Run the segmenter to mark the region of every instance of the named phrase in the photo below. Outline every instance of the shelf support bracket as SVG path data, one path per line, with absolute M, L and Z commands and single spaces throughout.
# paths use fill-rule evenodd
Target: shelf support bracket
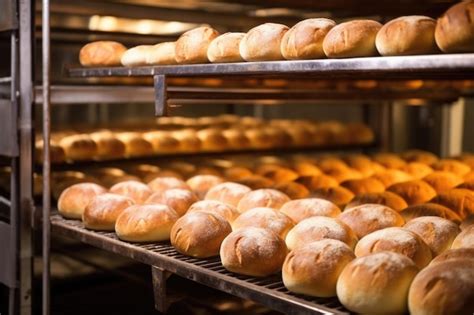
M 155 116 L 161 117 L 162 116 L 166 116 L 167 112 L 167 90 L 166 77 L 167 76 L 159 74 L 161 75 L 155 75 L 154 78 L 155 101 Z
M 166 284 L 168 277 L 172 274 L 160 267 L 152 266 L 152 278 L 154 295 L 155 307 L 158 311 L 162 313 L 166 313 L 169 306 L 167 299 Z

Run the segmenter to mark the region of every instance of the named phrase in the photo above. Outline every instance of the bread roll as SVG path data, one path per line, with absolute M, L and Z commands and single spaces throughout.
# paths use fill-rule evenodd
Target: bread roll
M 403 314 L 407 312 L 407 298 L 411 282 L 419 270 L 412 260 L 403 255 L 393 252 L 381 252 L 370 255 L 357 258 L 346 265 L 339 277 L 337 284 L 337 295 L 341 303 L 349 310 L 356 313 L 375 314 Z
M 177 172 L 186 177 L 191 176 L 195 173 L 197 168 L 195 164 L 183 161 L 171 161 L 167 163 L 167 167 Z
M 251 172 L 248 168 L 236 166 L 235 167 L 231 167 L 225 170 L 224 174 L 227 179 L 232 181 L 242 179 L 253 175 L 252 170 Z
M 79 60 L 82 66 L 89 67 L 101 67 L 116 66 L 120 65 L 121 58 L 127 49 L 121 44 L 117 42 L 111 41 L 95 41 L 87 44 L 81 48 L 79 55 Z
M 371 56 L 377 56 L 377 51 L 375 45 L 375 41 L 376 35 L 382 26 L 380 23 L 370 20 L 355 20 L 343 23 L 337 25 L 330 30 L 324 39 L 323 46 L 324 51 L 327 57 L 332 58 L 362 57 Z
M 361 155 L 351 155 L 344 157 L 344 159 L 345 163 L 346 162 L 348 166 L 358 171 L 365 177 L 371 176 L 377 171 L 377 167 L 375 163 L 368 158 L 367 156 Z
M 153 147 L 151 143 L 143 138 L 142 134 L 137 132 L 123 132 L 116 135 L 125 145 L 126 149 L 126 156 L 132 157 L 151 156 L 153 153 Z
M 176 42 L 175 51 L 175 58 L 178 64 L 206 63 L 209 61 L 207 55 L 208 48 L 212 40 L 213 40 L 220 34 L 215 29 L 206 26 L 202 26 L 186 32 L 180 36 Z
M 91 139 L 89 135 L 85 134 L 75 134 L 77 135 L 66 136 L 60 140 L 59 144 L 63 149 L 65 153 L 68 160 L 90 160 L 96 156 L 98 152 L 97 144 Z
M 82 216 L 82 220 L 86 228 L 95 230 L 114 231 L 117 218 L 124 210 L 134 204 L 133 200 L 127 197 L 111 193 L 105 193 L 96 196 L 85 208 Z
M 289 249 L 293 250 L 309 243 L 323 239 L 334 239 L 345 243 L 352 249 L 353 249 L 358 240 L 354 232 L 345 224 L 337 219 L 328 217 L 318 216 L 313 216 L 299 222 L 294 228 L 290 230 L 286 238 L 286 244 Z
M 240 201 L 245 194 L 251 191 L 250 187 L 236 183 L 228 182 L 223 183 L 213 187 L 208 191 L 205 197 L 206 200 L 215 200 L 223 202 L 231 205 L 237 207 Z
M 308 197 L 310 193 L 308 189 L 304 186 L 301 184 L 294 182 L 287 182 L 285 183 L 278 184 L 273 187 L 273 188 L 285 194 L 291 199 L 300 199 Z
M 183 216 L 188 210 L 192 204 L 198 201 L 198 200 L 195 194 L 189 190 L 185 189 L 176 188 L 174 189 L 169 189 L 164 191 L 160 191 L 152 194 L 146 201 L 147 204 L 163 204 L 168 206 L 175 210 L 179 216 Z
M 115 136 L 112 132 L 108 131 L 101 131 L 99 132 L 95 132 L 90 134 L 90 136 L 97 146 L 97 154 L 98 158 L 103 159 L 122 158 L 125 156 L 126 150 L 125 144 Z
M 474 309 L 474 261 L 470 260 L 452 260 L 434 264 L 423 270 L 416 276 L 410 288 L 408 300 L 410 314 L 416 315 L 441 314 L 471 314 Z
M 474 262 L 474 248 L 459 248 L 457 249 L 449 249 L 437 256 L 431 261 L 430 265 L 434 265 L 434 264 L 452 260 L 473 260 Z
M 279 60 L 283 59 L 280 49 L 283 36 L 290 29 L 286 26 L 281 24 L 270 23 L 266 23 L 255 27 L 248 31 L 242 39 L 240 43 L 239 49 L 241 57 L 246 61 L 264 61 Z
M 405 224 L 404 228 L 418 234 L 430 248 L 434 257 L 450 248 L 453 241 L 460 231 L 459 227 L 454 223 L 446 219 L 434 216 L 427 216 L 413 219 Z
M 397 155 L 393 153 L 388 153 L 384 152 L 386 153 L 380 153 L 373 155 L 373 160 L 378 163 L 387 168 L 392 169 L 399 169 L 403 168 L 406 164 L 406 162 Z
M 141 66 L 143 66 L 147 64 L 147 58 L 150 53 L 150 52 L 153 47 L 152 45 L 140 45 L 129 49 L 122 55 L 121 60 L 121 64 L 126 67 Z
M 106 193 L 107 190 L 103 187 L 99 185 L 92 183 L 80 183 L 71 186 L 64 190 L 61 194 L 58 201 L 58 210 L 61 215 L 66 218 L 71 219 L 81 219 L 85 208 L 96 196 L 101 194 Z
M 388 169 L 383 171 L 378 172 L 372 176 L 374 178 L 382 182 L 385 186 L 386 187 L 388 187 L 394 184 L 408 181 L 413 180 L 413 176 L 405 172 L 398 170 L 392 169 Z
M 176 64 L 175 52 L 176 42 L 163 42 L 150 47 L 146 56 L 146 65 L 171 65 Z
M 205 196 L 209 189 L 215 186 L 224 182 L 224 181 L 225 180 L 220 177 L 212 175 L 197 175 L 190 178 L 186 181 L 186 183 L 190 188 L 197 196 L 200 199 L 204 199 Z
M 323 50 L 323 41 L 326 35 L 336 24 L 335 22 L 329 19 L 321 18 L 312 18 L 301 21 L 293 26 L 289 31 L 284 34 L 281 44 L 281 52 L 284 58 L 289 60 L 306 59 L 313 59 L 324 58 L 325 54 Z
M 253 175 L 248 177 L 246 177 L 235 181 L 238 183 L 249 187 L 253 190 L 259 189 L 270 188 L 274 186 L 274 182 L 269 179 L 262 176 L 257 175 Z
M 234 206 L 219 201 L 211 200 L 202 200 L 195 203 L 189 208 L 188 213 L 199 211 L 209 212 L 211 213 L 220 215 L 230 223 L 232 223 L 240 214 Z
M 469 170 L 471 170 L 469 166 L 459 161 L 452 159 L 442 159 L 444 160 L 440 160 L 432 165 L 432 167 L 434 170 L 451 172 L 461 177 L 465 175 L 471 171 Z
M 238 62 L 243 61 L 239 51 L 239 45 L 245 33 L 232 32 L 228 32 L 217 37 L 211 42 L 208 48 L 207 55 L 210 62 L 215 63 Z
M 152 193 L 150 187 L 143 183 L 136 181 L 126 181 L 113 185 L 110 189 L 111 193 L 125 196 L 133 200 L 137 204 L 142 204 L 149 198 Z
M 182 189 L 191 190 L 189 186 L 183 181 L 177 178 L 173 177 L 158 177 L 151 181 L 148 185 L 154 193 L 162 193 L 166 191 L 166 190 L 178 188 Z
M 133 242 L 155 242 L 169 240 L 170 238 L 170 232 L 173 226 L 180 216 L 172 209 L 168 206 L 160 204 L 148 204 L 146 205 L 134 205 L 124 210 L 118 217 L 115 226 L 115 230 L 118 237 L 123 240 Z
M 267 207 L 275 209 L 279 209 L 284 204 L 291 200 L 288 196 L 281 192 L 277 190 L 273 189 L 259 189 L 247 193 L 241 198 L 239 202 L 237 207 L 238 211 L 242 213 L 256 207 Z
M 463 230 L 455 239 L 452 244 L 451 248 L 455 249 L 460 248 L 474 248 L 474 225 L 471 225 Z
M 421 150 L 412 149 L 401 153 L 401 156 L 405 161 L 410 162 L 416 162 L 425 164 L 430 166 L 431 165 L 438 161 L 438 157 L 434 154 L 430 152 Z
M 338 219 L 349 226 L 355 233 L 359 239 L 375 231 L 390 227 L 403 227 L 404 221 L 400 214 L 388 207 L 376 204 L 366 204 L 346 210 L 339 215 Z
M 349 168 L 348 168 L 344 170 L 335 170 L 326 172 L 326 174 L 332 177 L 339 183 L 350 180 L 360 179 L 364 178 L 362 174 L 356 170 Z
M 145 177 L 144 181 L 149 183 L 150 182 L 158 178 L 168 177 L 172 177 L 181 180 L 185 179 L 184 178 L 181 174 L 173 170 L 167 169 L 163 169 L 158 172 L 159 173 L 154 173 L 149 175 Z
M 50 146 L 50 160 L 52 164 L 61 163 L 63 163 L 66 159 L 65 151 L 60 145 L 56 143 L 51 141 Z M 35 162 L 38 164 L 42 164 L 43 162 L 44 147 L 44 143 L 42 139 L 38 140 L 36 140 L 35 145 Z
M 462 177 L 450 172 L 446 171 L 436 171 L 424 177 L 423 180 L 429 184 L 435 189 L 437 193 L 441 193 L 451 189 L 459 185 L 463 182 Z
M 337 206 L 331 202 L 323 199 L 315 198 L 309 198 L 305 199 L 293 200 L 284 204 L 280 209 L 280 211 L 289 217 L 295 222 L 298 223 L 305 219 L 315 216 L 337 217 L 341 212 Z
M 197 134 L 195 130 L 187 129 L 184 130 L 174 131 L 171 133 L 171 137 L 175 138 L 179 143 L 178 151 L 183 152 L 189 153 L 198 152 L 201 150 L 202 146 L 201 140 L 197 137 Z
M 351 249 L 344 243 L 337 240 L 325 239 L 307 244 L 292 251 L 288 254 L 283 265 L 282 272 L 283 283 L 287 289 L 293 292 L 318 297 L 331 297 L 336 295 L 336 286 L 338 278 L 344 267 L 356 257 Z
M 228 147 L 228 143 L 226 138 L 222 135 L 222 130 L 215 128 L 206 128 L 208 129 L 203 129 L 197 132 L 197 136 L 200 140 L 202 145 L 202 150 L 209 151 L 225 151 Z
M 253 227 L 247 227 L 233 232 L 226 237 L 222 243 L 220 250 L 220 255 L 223 266 L 230 271 L 240 274 L 258 277 L 262 277 L 274 274 L 280 271 L 287 253 L 287 249 L 284 241 L 276 234 L 272 231 Z
M 154 153 L 156 154 L 171 153 L 176 153 L 180 148 L 180 144 L 178 140 L 174 137 L 171 132 L 165 131 L 150 131 L 152 132 L 147 132 L 143 134 L 144 139 L 148 141 L 152 144 Z
M 250 227 L 256 227 L 265 229 L 270 230 L 279 235 L 284 240 L 290 229 L 292 229 L 295 223 L 288 217 L 284 214 L 275 209 L 263 207 L 258 207 L 249 210 L 237 217 L 232 223 L 232 227 L 233 231 L 243 228 Z
M 366 204 L 377 204 L 386 206 L 397 211 L 400 211 L 404 209 L 408 206 L 404 199 L 394 193 L 387 191 L 380 193 L 367 193 L 356 195 L 351 201 L 351 202 L 346 205 L 345 209 L 349 209 L 358 206 Z
M 436 191 L 428 184 L 425 181 L 419 180 L 406 181 L 408 182 L 397 183 L 387 188 L 387 190 L 396 194 L 402 197 L 406 201 L 409 206 L 424 203 L 430 200 L 436 196 Z
M 473 191 L 474 191 L 474 179 L 470 179 L 470 180 L 463 181 L 465 182 L 457 186 L 457 188 L 461 188 L 466 189 Z
M 314 190 L 313 189 L 312 196 L 319 198 L 325 199 L 330 201 L 342 208 L 347 204 L 353 199 L 354 195 L 351 191 L 341 186 L 336 187 L 322 188 Z
M 133 164 L 128 166 L 124 166 L 124 170 L 128 173 L 136 176 L 143 180 L 148 177 L 159 173 L 161 169 L 157 166 L 148 164 Z
M 430 216 L 434 216 L 446 219 L 454 222 L 458 224 L 462 221 L 458 214 L 446 207 L 438 204 L 432 203 L 425 203 L 408 207 L 402 210 L 400 213 L 405 220 L 407 222 L 414 219 L 419 217 Z
M 469 215 L 463 220 L 462 221 L 460 225 L 461 230 L 463 230 L 467 228 L 472 225 L 474 225 L 474 215 Z
M 311 176 L 306 176 L 298 178 L 297 181 L 305 186 L 311 191 L 323 188 L 337 187 L 338 185 L 338 181 L 332 177 L 322 174 L 321 175 Z
M 321 175 L 322 171 L 315 165 L 313 163 L 302 161 L 303 162 L 298 162 L 293 165 L 293 167 L 297 173 L 301 176 L 314 176 Z
M 438 194 L 432 201 L 434 203 L 440 204 L 449 208 L 456 212 L 460 217 L 462 219 L 466 218 L 469 215 L 474 214 L 474 192 L 470 190 L 457 188 L 458 189 L 452 189 L 442 193 Z
M 258 129 L 254 128 L 250 128 L 252 129 L 246 129 L 244 132 L 246 137 L 249 139 L 251 148 L 256 149 L 269 149 L 271 146 L 271 140 L 269 135 L 259 128 Z
M 341 183 L 341 186 L 348 189 L 353 193 L 357 195 L 357 194 L 368 193 L 379 193 L 384 191 L 385 187 L 382 182 L 374 178 L 364 178 L 362 179 L 354 179 L 345 181 Z
M 400 169 L 409 174 L 415 179 L 421 179 L 432 173 L 433 173 L 433 169 L 429 166 L 423 163 L 417 162 L 410 162 Z
M 232 128 L 230 129 L 226 129 L 222 131 L 222 134 L 226 139 L 229 146 L 232 150 L 244 150 L 250 148 L 251 144 L 251 143 L 247 136 L 246 136 L 244 131 L 236 128 Z
M 291 169 L 282 167 L 277 169 L 260 174 L 268 178 L 278 184 L 284 183 L 291 182 L 297 179 L 299 175 Z
M 443 52 L 451 53 L 474 52 L 474 26 L 472 22 L 474 19 L 474 0 L 467 0 L 457 4 L 448 9 L 438 20 L 435 32 L 435 38 L 437 44 Z
M 317 164 L 317 165 L 324 173 L 328 173 L 336 171 L 344 171 L 348 169 L 349 169 L 348 165 L 342 160 L 338 158 L 329 156 L 331 157 L 326 157 L 319 160 Z
M 378 51 L 382 56 L 395 56 L 406 55 L 429 54 L 437 52 L 438 48 L 435 41 L 434 36 L 436 21 L 430 17 L 422 16 L 404 16 L 392 20 L 387 23 L 381 28 L 377 34 L 375 43 Z

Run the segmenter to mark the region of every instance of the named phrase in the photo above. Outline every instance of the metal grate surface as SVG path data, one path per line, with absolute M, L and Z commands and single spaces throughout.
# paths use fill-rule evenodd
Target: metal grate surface
M 179 253 L 168 243 L 134 244 L 124 242 L 118 239 L 115 233 L 91 231 L 84 228 L 82 222 L 73 220 L 67 220 L 58 215 L 53 215 L 51 221 L 53 234 L 67 236 L 108 251 L 123 255 L 149 265 L 158 267 L 183 277 L 225 292 L 260 303 L 268 307 L 287 314 L 348 314 L 347 310 L 342 306 L 336 298 L 317 298 L 294 294 L 288 291 L 284 286 L 280 275 L 262 278 L 251 277 L 237 274 L 227 271 L 222 265 L 218 257 L 207 259 L 198 259 L 185 256 Z

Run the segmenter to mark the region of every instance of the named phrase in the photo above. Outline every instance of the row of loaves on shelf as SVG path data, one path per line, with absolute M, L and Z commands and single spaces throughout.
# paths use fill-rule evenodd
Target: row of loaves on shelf
M 282 24 L 268 23 L 257 26 L 245 33 L 230 32 L 220 35 L 218 31 L 210 27 L 204 26 L 183 33 L 176 42 L 167 42 L 154 45 L 142 45 L 128 49 L 120 43 L 111 41 L 102 41 L 89 43 L 82 48 L 79 55 L 80 63 L 84 66 L 137 66 L 163 64 L 190 64 L 212 62 L 219 63 L 226 62 L 287 60 L 330 58 L 364 57 L 380 55 L 387 56 L 427 54 L 439 53 L 474 52 L 474 28 L 472 24 L 474 13 L 474 0 L 467 0 L 454 5 L 437 20 L 426 16 L 404 16 L 390 21 L 383 25 L 373 20 L 354 20 L 338 24 L 327 18 L 313 18 L 302 21 L 290 28 Z
M 231 115 L 224 115 L 213 117 L 194 118 L 178 117 L 170 118 L 166 117 L 158 119 L 157 123 L 148 129 L 106 129 L 82 131 L 69 131 L 53 132 L 51 138 L 51 159 L 54 164 L 69 161 L 100 160 L 122 159 L 136 157 L 149 157 L 157 155 L 181 154 L 205 152 L 218 152 L 252 150 L 264 150 L 280 148 L 327 147 L 370 144 L 374 141 L 373 131 L 365 125 L 360 123 L 343 123 L 335 121 L 319 122 L 283 119 L 263 120 L 250 117 L 242 117 Z M 42 160 L 43 141 L 40 134 L 36 143 L 36 156 L 38 163 Z
M 246 163 L 220 163 L 223 167 L 207 168 L 208 175 L 199 174 L 198 168 L 185 163 L 172 166 L 180 176 L 150 177 L 148 183 L 126 180 L 117 182 L 108 188 L 92 183 L 75 184 L 63 191 L 58 201 L 58 211 L 67 219 L 82 219 L 85 227 L 94 230 L 115 231 L 120 239 L 130 242 L 149 242 L 170 241 L 177 251 L 188 256 L 203 258 L 219 255 L 223 266 L 231 272 L 258 277 L 281 273 L 285 286 L 292 292 L 319 297 L 337 296 L 342 304 L 351 311 L 359 313 L 404 314 L 408 310 L 413 314 L 462 314 L 472 312 L 474 305 L 474 226 L 473 155 L 464 155 L 454 159 L 440 159 L 428 152 L 411 151 L 401 154 L 378 154 L 371 157 L 360 155 L 280 158 L 270 157 Z M 356 197 L 344 205 L 331 202 L 337 187 L 346 190 Z M 307 178 L 332 178 L 336 183 L 323 188 L 312 188 Z M 265 180 L 273 184 L 272 188 L 259 188 Z

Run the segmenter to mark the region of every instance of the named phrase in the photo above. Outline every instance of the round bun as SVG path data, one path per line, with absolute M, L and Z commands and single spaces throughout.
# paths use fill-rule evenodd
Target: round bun
M 154 47 L 151 45 L 141 45 L 134 47 L 127 50 L 122 56 L 121 60 L 121 64 L 126 67 L 141 66 L 142 66 L 146 65 L 147 61 L 147 56 L 149 55 L 149 51 Z
M 146 58 L 146 65 L 172 65 L 177 63 L 175 56 L 176 42 L 163 42 L 153 46 L 149 48 Z
M 438 161 L 438 157 L 434 154 L 430 152 L 421 150 L 412 149 L 401 153 L 401 156 L 405 161 L 410 162 L 417 162 L 422 163 L 427 165 L 431 165 Z
M 96 156 L 98 152 L 98 148 L 96 143 L 92 139 L 89 135 L 85 134 L 76 134 L 74 135 L 66 136 L 59 141 L 59 145 L 63 148 L 66 156 L 66 159 L 75 161 L 84 160 L 89 160 Z
M 276 210 L 271 208 L 262 207 L 258 207 L 249 210 L 243 213 L 232 222 L 232 227 L 233 231 L 243 228 L 250 227 L 256 227 L 265 229 L 270 230 L 279 235 L 284 240 L 287 234 L 294 226 L 294 222 L 288 217 L 284 214 Z
M 430 262 L 432 258 L 431 250 L 425 242 L 415 233 L 403 228 L 397 227 L 390 227 L 373 232 L 363 237 L 357 244 L 355 248 L 355 253 L 357 257 L 365 256 L 374 253 L 384 251 L 393 251 L 407 256 L 420 268 L 427 266 Z
M 371 160 L 367 156 L 359 154 L 353 154 L 344 157 L 344 161 L 346 162 L 348 166 L 358 171 L 365 177 L 372 176 L 376 171 L 377 170 L 376 163 Z
M 273 187 L 273 188 L 285 194 L 291 199 L 300 199 L 308 197 L 310 193 L 308 189 L 304 186 L 301 184 L 294 182 L 287 182 L 285 183 L 278 184 Z
M 200 140 L 202 145 L 202 150 L 209 151 L 223 151 L 228 148 L 228 144 L 227 140 L 223 135 L 221 129 L 215 128 L 208 128 L 206 129 L 202 129 L 197 132 L 197 136 Z
M 115 184 L 110 189 L 111 193 L 125 196 L 130 198 L 137 204 L 142 204 L 149 198 L 152 193 L 152 191 L 149 186 L 141 182 L 135 181 L 126 181 Z
M 404 228 L 418 234 L 431 249 L 433 256 L 437 256 L 451 247 L 451 245 L 456 237 L 460 232 L 459 227 L 454 223 L 446 219 L 434 216 L 427 216 L 413 219 L 405 224 Z
M 223 136 L 225 137 L 227 141 L 230 148 L 230 149 L 235 150 L 241 150 L 250 148 L 251 144 L 250 141 L 243 130 L 235 128 L 230 128 L 232 129 L 226 129 L 222 131 Z
M 176 139 L 179 143 L 179 148 L 177 149 L 181 152 L 191 153 L 198 152 L 201 150 L 202 145 L 201 141 L 197 136 L 197 134 L 195 130 L 188 129 L 173 131 L 171 136 Z
M 375 38 L 377 33 L 383 25 L 373 20 L 354 20 L 336 25 L 330 30 L 324 39 L 323 46 L 324 51 L 327 57 L 332 58 L 363 57 L 377 55 L 375 44 Z
M 252 170 L 251 172 L 248 168 L 236 166 L 232 166 L 234 167 L 230 167 L 224 171 L 224 174 L 227 179 L 232 181 L 233 180 L 237 180 L 245 178 L 253 175 Z
M 95 132 L 89 135 L 92 139 L 97 145 L 97 154 L 98 158 L 103 159 L 123 158 L 125 156 L 126 150 L 125 144 L 115 136 L 112 132 L 108 131 L 102 131 L 100 132 Z
M 137 132 L 123 132 L 116 135 L 125 145 L 126 149 L 126 156 L 131 157 L 149 156 L 153 155 L 153 148 L 152 144 L 148 141 L 144 139 L 142 134 Z
M 290 29 L 286 26 L 281 24 L 270 23 L 266 23 L 255 27 L 248 31 L 242 39 L 239 48 L 240 54 L 243 59 L 247 61 L 262 61 L 279 60 L 283 59 L 280 48 L 283 36 Z
M 283 193 L 277 190 L 273 189 L 259 189 L 247 193 L 243 196 L 239 202 L 237 207 L 238 211 L 242 213 L 248 210 L 258 207 L 266 207 L 276 209 L 280 209 L 286 202 L 291 201 L 289 197 Z
M 404 16 L 392 20 L 385 24 L 378 32 L 376 38 L 376 46 L 379 53 L 384 56 L 416 55 L 419 54 L 429 54 L 437 52 L 438 48 L 435 41 L 434 35 L 436 24 L 436 20 L 425 16 Z
M 463 230 L 467 228 L 472 225 L 474 225 L 474 215 L 470 214 L 472 215 L 467 216 L 464 220 L 463 219 L 460 225 L 460 229 Z
M 88 67 L 111 66 L 115 66 L 120 65 L 121 58 L 127 49 L 126 47 L 121 44 L 117 42 L 111 41 L 98 41 L 89 43 L 82 47 L 79 54 L 79 60 L 82 66 Z
M 428 184 L 424 181 L 420 180 L 414 180 L 395 184 L 390 186 L 387 190 L 396 194 L 402 197 L 406 201 L 408 205 L 412 205 L 421 204 L 426 202 L 430 200 L 436 196 L 436 191 Z
M 282 272 L 283 283 L 287 289 L 295 293 L 318 297 L 331 297 L 336 295 L 336 286 L 339 275 L 347 264 L 355 258 L 355 256 L 351 249 L 344 243 L 337 240 L 327 239 L 313 242 L 290 252 L 287 256 L 283 265 Z
M 300 161 L 302 162 L 298 162 L 294 163 L 293 167 L 297 173 L 301 176 L 314 176 L 321 175 L 322 171 L 314 164 L 310 162 L 304 161 Z
M 146 205 L 134 205 L 124 210 L 118 217 L 115 226 L 116 233 L 120 239 L 132 242 L 155 242 L 169 240 L 171 228 L 179 218 L 178 214 L 173 209 L 168 206 L 159 204 L 150 204 Z
M 220 177 L 212 175 L 196 175 L 196 176 L 189 178 L 186 182 L 186 183 L 196 195 L 197 195 L 199 199 L 203 199 L 209 190 L 210 189 L 215 186 L 224 182 L 224 180 Z
M 355 233 L 359 239 L 375 231 L 390 227 L 400 227 L 404 224 L 404 220 L 399 213 L 386 206 L 375 204 L 367 204 L 359 206 L 344 211 L 338 218 L 344 223 L 348 225 Z
M 340 186 L 336 187 L 322 188 L 314 190 L 313 189 L 312 196 L 328 200 L 342 208 L 347 204 L 354 198 L 354 194 L 349 190 Z
M 192 204 L 198 201 L 197 197 L 194 193 L 190 191 L 185 189 L 176 188 L 174 189 L 170 189 L 163 192 L 157 192 L 151 195 L 146 201 L 147 204 L 163 204 L 168 206 L 175 210 L 179 216 L 183 216 L 188 210 Z
M 154 193 L 162 193 L 166 191 L 166 190 L 178 188 L 183 189 L 191 190 L 189 186 L 182 180 L 174 177 L 158 177 L 148 183 L 148 185 Z
M 228 32 L 217 37 L 211 42 L 208 48 L 207 55 L 210 62 L 214 63 L 237 62 L 243 61 L 239 51 L 239 45 L 245 33 L 232 32 Z
M 466 260 L 464 259 L 473 260 L 474 262 L 474 248 L 460 248 L 456 249 L 450 249 L 445 251 L 433 259 L 430 264 L 431 265 L 451 260 Z
M 286 238 L 287 247 L 292 250 L 305 245 L 309 243 L 323 239 L 334 239 L 345 243 L 352 249 L 356 244 L 358 239 L 353 231 L 345 224 L 338 219 L 319 216 L 315 216 L 301 221 L 292 229 L 291 229 Z
M 406 165 L 406 161 L 405 161 L 396 154 L 394 153 L 381 152 L 373 155 L 373 160 L 383 166 L 389 169 L 400 169 Z
M 454 189 L 438 194 L 432 201 L 432 202 L 446 206 L 454 211 L 463 219 L 469 215 L 474 214 L 474 192 L 470 190 L 464 189 Z
M 80 184 L 75 184 L 69 187 L 62 192 L 58 200 L 58 210 L 61 215 L 66 218 L 73 219 L 81 219 L 85 208 L 96 196 L 101 194 L 106 193 L 107 190 L 103 187 L 99 185 L 92 183 L 78 183 Z
M 172 153 L 176 153 L 179 149 L 180 145 L 179 141 L 175 138 L 171 132 L 159 130 L 160 131 L 153 131 L 147 132 L 143 134 L 144 139 L 148 141 L 152 144 L 155 154 Z
M 426 164 L 419 162 L 410 162 L 405 165 L 405 166 L 401 168 L 401 170 L 409 174 L 415 179 L 421 179 L 427 176 L 433 172 L 432 168 Z
M 419 217 L 430 216 L 435 216 L 443 218 L 454 222 L 458 224 L 462 221 L 458 214 L 446 207 L 438 204 L 432 203 L 424 203 L 426 204 L 421 204 L 408 207 L 404 209 L 400 213 L 405 220 L 407 222 L 414 219 Z
M 219 254 L 219 249 L 224 238 L 232 231 L 229 223 L 221 216 L 217 214 L 209 212 L 196 211 L 185 215 L 178 220 L 171 230 L 171 243 L 177 251 L 185 255 L 201 258 L 211 257 Z
M 98 195 L 86 206 L 82 215 L 82 220 L 86 228 L 97 230 L 114 231 L 117 218 L 124 210 L 134 204 L 133 200 L 127 197 L 105 192 L 104 194 Z
M 395 169 L 385 169 L 387 170 L 380 171 L 374 174 L 372 177 L 377 179 L 382 182 L 385 186 L 386 187 L 388 187 L 394 184 L 403 182 L 413 180 L 413 176 L 403 171 Z
M 324 58 L 325 54 L 323 48 L 323 41 L 326 35 L 336 24 L 335 22 L 329 19 L 321 18 L 310 18 L 302 21 L 294 25 L 283 37 L 281 44 L 281 52 L 284 58 L 289 60 L 306 59 L 311 59 Z
M 445 171 L 435 171 L 428 175 L 423 178 L 423 180 L 433 187 L 438 194 L 444 192 L 453 188 L 463 183 L 463 178 L 453 173 Z
M 250 276 L 262 277 L 274 274 L 280 271 L 287 254 L 287 249 L 284 241 L 278 235 L 271 231 L 259 228 L 251 227 L 247 227 L 233 232 L 225 238 L 220 249 L 220 255 L 223 266 L 229 271 Z
M 208 48 L 212 40 L 213 40 L 220 34 L 215 29 L 206 26 L 202 26 L 186 32 L 181 35 L 176 42 L 175 51 L 175 58 L 178 64 L 206 63 L 209 61 L 207 55 Z
M 370 255 L 357 258 L 348 264 L 343 270 L 339 277 L 337 284 L 337 295 L 341 303 L 349 310 L 356 313 L 375 314 L 403 314 L 407 312 L 407 298 L 411 282 L 418 272 L 418 269 L 412 260 L 403 255 L 393 252 L 381 252 Z
M 366 193 L 357 195 L 352 199 L 350 203 L 346 205 L 345 209 L 349 209 L 358 206 L 366 204 L 378 204 L 386 206 L 397 211 L 400 211 L 404 209 L 408 206 L 405 200 L 396 194 L 388 191 L 380 193 Z
M 336 187 L 339 185 L 338 181 L 332 177 L 324 174 L 319 175 L 311 176 L 306 176 L 300 177 L 297 181 L 305 186 L 311 191 L 323 188 Z
M 474 248 L 474 225 L 472 225 L 462 231 L 454 240 L 452 244 L 451 248 L 455 249 L 460 248 Z
M 440 160 L 432 165 L 432 167 L 434 170 L 451 172 L 461 177 L 462 177 L 471 171 L 470 167 L 466 164 L 457 160 L 453 159 L 443 159 L 445 160 Z
M 436 43 L 442 51 L 447 53 L 466 52 L 474 52 L 474 26 L 472 22 L 474 14 L 474 0 L 466 0 L 468 1 L 463 1 L 453 6 L 444 13 L 438 20 L 435 32 Z
M 252 190 L 248 187 L 241 184 L 229 182 L 224 182 L 226 183 L 219 184 L 211 188 L 207 193 L 205 197 L 206 200 L 215 200 L 223 202 L 233 206 L 236 208 L 240 201 L 245 194 Z
M 409 306 L 410 314 L 416 315 L 439 314 L 471 314 L 474 309 L 474 260 L 451 260 L 440 263 L 436 263 L 421 271 L 414 279 L 409 292 L 408 302 Z
M 342 212 L 336 205 L 329 201 L 323 199 L 315 198 L 308 198 L 306 199 L 299 199 L 290 201 L 284 204 L 280 209 L 280 211 L 289 217 L 295 222 L 298 223 L 303 220 L 311 217 L 316 216 L 336 217 Z
M 209 212 L 212 213 L 217 214 L 221 216 L 226 219 L 231 224 L 240 214 L 234 206 L 219 201 L 211 200 L 202 200 L 195 203 L 189 208 L 188 213 L 199 211 Z
M 274 182 L 269 179 L 259 175 L 254 175 L 247 177 L 235 181 L 238 183 L 249 187 L 253 190 L 259 189 L 270 188 L 274 186 Z
M 345 181 L 340 184 L 341 186 L 350 190 L 356 195 L 366 193 L 379 193 L 385 191 L 385 187 L 383 183 L 378 180 L 374 178 L 364 178 L 360 179 L 354 179 Z

